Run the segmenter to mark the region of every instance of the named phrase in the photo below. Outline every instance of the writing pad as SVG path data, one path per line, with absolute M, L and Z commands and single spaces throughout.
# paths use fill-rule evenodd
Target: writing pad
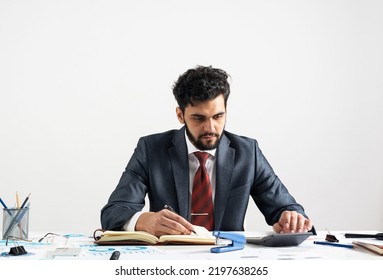
M 308 232 L 306 233 L 296 233 L 276 234 L 272 234 L 262 237 L 246 237 L 246 242 L 250 244 L 260 245 L 270 247 L 278 247 L 293 246 L 297 246 L 300 244 L 310 236 L 312 236 L 312 232 Z

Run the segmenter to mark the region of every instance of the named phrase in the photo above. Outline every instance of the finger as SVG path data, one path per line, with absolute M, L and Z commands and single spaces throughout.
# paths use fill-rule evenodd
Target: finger
M 296 222 L 294 227 L 294 215 L 292 215 L 291 224 L 290 228 L 291 232 L 306 232 L 312 229 L 312 222 L 301 214 L 299 213 L 295 213 L 297 214 L 295 220 Z
M 304 225 L 304 231 L 307 231 L 305 232 L 312 230 L 313 224 L 311 220 L 307 219 L 306 218 Z
M 294 212 L 290 211 L 284 211 L 283 214 L 283 218 L 285 225 L 287 222 L 289 225 L 292 217 L 292 213 Z
M 297 231 L 298 219 L 298 213 L 294 211 L 291 211 L 290 214 L 289 229 L 291 233 L 293 233 Z
M 283 228 L 283 232 L 286 233 L 290 232 L 290 228 L 291 212 L 289 211 L 284 211 L 281 216 L 279 222 L 279 223 Z
M 160 220 L 161 225 L 166 227 L 162 229 L 165 230 L 169 234 L 190 234 L 193 230 L 193 226 L 189 222 L 179 215 L 166 209 L 159 212 L 162 216 Z
M 192 232 L 189 230 L 184 226 L 180 223 L 176 221 L 169 219 L 165 218 L 167 219 L 164 219 L 162 224 L 165 228 L 166 226 L 166 232 L 169 234 L 189 234 Z
M 194 229 L 192 224 L 186 220 L 186 219 L 174 212 L 164 209 L 165 210 L 161 210 L 160 212 L 164 211 L 164 215 L 168 218 L 182 225 L 190 231 Z
M 305 223 L 306 219 L 302 214 L 298 214 L 297 217 L 297 221 L 295 229 L 295 231 L 300 233 L 301 232 L 305 231 Z
M 283 228 L 278 222 L 274 224 L 273 227 L 274 232 L 279 233 L 283 233 Z

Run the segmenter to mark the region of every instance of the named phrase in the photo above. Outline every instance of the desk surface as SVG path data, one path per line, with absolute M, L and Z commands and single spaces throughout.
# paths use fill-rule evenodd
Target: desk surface
M 243 260 L 247 259 L 262 260 L 347 260 L 351 259 L 358 260 L 383 260 L 383 257 L 361 248 L 352 248 L 354 249 L 329 246 L 317 245 L 313 243 L 315 240 L 324 241 L 327 232 L 318 232 L 318 235 L 310 237 L 299 246 L 287 247 L 268 247 L 246 244 L 243 250 L 221 253 L 210 253 L 210 248 L 216 246 L 205 246 L 186 245 L 178 246 L 173 245 L 153 246 L 99 246 L 94 244 L 92 236 L 79 234 L 70 234 L 67 243 L 65 238 L 55 237 L 54 242 L 49 244 L 43 243 L 38 243 L 37 240 L 45 235 L 36 233 L 31 235 L 33 242 L 18 242 L 18 245 L 26 247 L 27 254 L 19 256 L 12 256 L 8 254 L 10 247 L 16 245 L 11 242 L 6 247 L 4 240 L 0 241 L 0 260 L 27 260 L 38 259 L 42 260 L 53 259 L 103 260 L 108 260 L 114 250 L 121 251 L 120 260 L 194 260 Z M 351 244 L 353 239 L 343 237 L 346 231 L 331 232 L 339 239 L 339 243 L 347 244 Z M 260 232 L 245 232 L 245 236 L 263 236 L 270 233 Z M 78 252 L 69 256 L 68 252 L 65 253 L 62 248 L 69 248 Z M 351 231 L 355 233 L 366 233 L 359 231 Z M 377 231 L 370 231 L 367 233 L 374 233 Z M 374 239 L 362 239 L 365 240 L 376 240 Z

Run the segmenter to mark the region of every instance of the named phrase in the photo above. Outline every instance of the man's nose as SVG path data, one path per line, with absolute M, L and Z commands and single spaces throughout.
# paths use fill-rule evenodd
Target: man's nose
M 215 123 L 214 119 L 210 118 L 206 120 L 204 124 L 204 130 L 210 132 L 214 132 Z

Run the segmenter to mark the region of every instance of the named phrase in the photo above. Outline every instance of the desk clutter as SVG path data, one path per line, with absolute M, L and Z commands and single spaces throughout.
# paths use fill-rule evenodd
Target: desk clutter
M 95 230 L 92 235 L 72 233 L 58 233 L 50 232 L 41 234 L 37 233 L 29 234 L 30 192 L 21 203 L 18 193 L 16 191 L 16 201 L 13 207 L 8 207 L 1 197 L 0 201 L 3 211 L 2 240 L 0 240 L 0 259 L 39 259 L 43 260 L 62 259 L 83 259 L 87 260 L 98 259 L 108 260 L 131 259 L 237 259 L 251 258 L 279 260 L 278 259 L 373 259 L 383 257 L 383 233 L 371 232 L 355 232 L 349 233 L 339 232 L 335 234 L 324 233 L 316 235 L 309 233 L 297 233 L 287 234 L 242 232 L 208 231 L 205 227 L 194 226 L 194 232 L 190 235 L 165 235 L 158 237 L 145 232 L 110 231 L 99 229 Z
M 38 259 L 43 260 L 66 259 L 103 260 L 144 259 L 242 259 L 249 258 L 277 260 L 282 259 L 367 259 L 381 258 L 383 254 L 383 233 L 367 232 L 344 233 L 313 235 L 309 233 L 282 234 L 268 233 L 209 231 L 205 228 L 196 226 L 192 235 L 170 235 L 158 237 L 145 232 L 134 232 L 95 230 L 92 235 L 72 233 L 29 233 L 30 192 L 21 203 L 18 193 L 16 191 L 16 201 L 14 207 L 10 207 L 0 198 L 3 210 L 2 240 L 0 240 L 0 259 L 14 260 L 25 259 Z
M 308 236 L 300 245 L 292 246 L 270 247 L 266 246 L 250 244 L 244 238 L 257 236 L 264 237 L 271 233 L 249 232 L 212 232 L 214 238 L 218 237 L 222 242 L 206 245 L 108 245 L 99 245 L 95 243 L 92 234 L 62 233 L 51 233 L 32 233 L 28 240 L 20 240 L 9 238 L 5 240 L 0 240 L 0 261 L 5 260 L 106 260 L 115 259 L 118 254 L 118 260 L 239 260 L 247 259 L 266 260 L 306 260 L 335 259 L 382 260 L 382 256 L 358 245 L 356 241 L 375 244 L 383 247 L 383 241 L 371 238 L 363 238 L 353 239 L 344 237 L 344 232 L 334 233 L 334 237 L 339 241 L 327 241 L 326 232 L 320 232 L 315 236 Z M 323 246 L 319 243 L 328 243 L 341 245 Z

